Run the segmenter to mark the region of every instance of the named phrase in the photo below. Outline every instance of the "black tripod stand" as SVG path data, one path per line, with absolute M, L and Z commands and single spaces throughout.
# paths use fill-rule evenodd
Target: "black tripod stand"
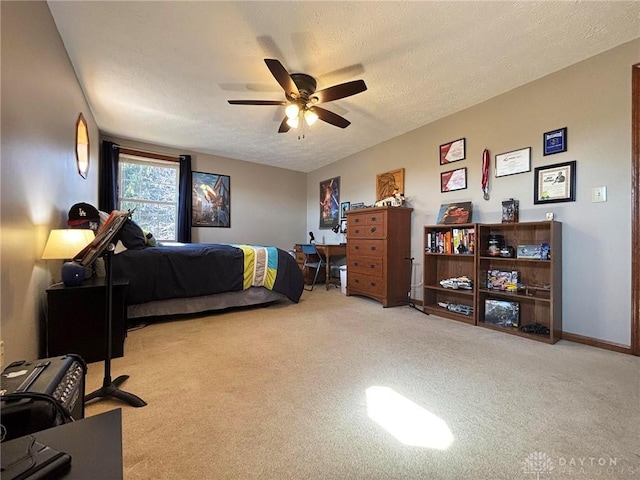
M 103 384 L 101 388 L 85 396 L 84 399 L 85 403 L 98 398 L 103 398 L 112 397 L 123 401 L 134 407 L 142 407 L 148 404 L 137 396 L 119 389 L 120 385 L 130 377 L 127 375 L 122 375 L 111 381 L 112 334 L 112 295 L 113 285 L 111 261 L 115 247 L 111 242 L 105 249 L 103 255 L 105 263 L 107 283 L 106 288 L 106 315 L 105 328 L 106 340 L 104 374 Z
M 411 297 L 411 284 L 413 268 L 413 263 L 414 257 L 405 257 L 405 260 L 408 260 L 410 262 L 409 275 L 409 284 L 406 303 L 401 304 L 403 305 L 405 304 L 414 309 L 424 314 L 429 315 L 414 304 Z

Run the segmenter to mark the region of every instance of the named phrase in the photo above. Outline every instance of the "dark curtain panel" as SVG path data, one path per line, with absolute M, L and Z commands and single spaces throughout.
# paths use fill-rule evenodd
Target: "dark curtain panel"
M 102 141 L 100 152 L 99 179 L 99 210 L 109 213 L 117 209 L 118 195 L 117 189 L 118 185 L 117 177 L 119 154 L 120 149 L 119 145 L 109 141 Z
M 178 230 L 177 241 L 185 243 L 190 243 L 192 238 L 191 233 L 191 204 L 192 200 L 191 189 L 191 179 L 192 175 L 191 162 L 191 155 L 180 155 L 180 162 L 179 194 L 178 215 Z

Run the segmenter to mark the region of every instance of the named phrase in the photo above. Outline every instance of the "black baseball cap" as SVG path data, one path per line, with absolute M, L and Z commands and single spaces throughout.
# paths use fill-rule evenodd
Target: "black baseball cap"
M 87 203 L 77 203 L 72 206 L 68 213 L 68 218 L 67 225 L 75 227 L 82 226 L 91 222 L 99 222 L 100 220 L 99 211 L 93 206 Z

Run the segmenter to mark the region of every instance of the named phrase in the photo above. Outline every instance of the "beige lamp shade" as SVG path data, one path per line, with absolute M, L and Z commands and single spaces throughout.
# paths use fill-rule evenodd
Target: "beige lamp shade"
M 42 255 L 42 259 L 71 259 L 93 240 L 95 236 L 93 231 L 89 229 L 55 229 L 51 231 Z

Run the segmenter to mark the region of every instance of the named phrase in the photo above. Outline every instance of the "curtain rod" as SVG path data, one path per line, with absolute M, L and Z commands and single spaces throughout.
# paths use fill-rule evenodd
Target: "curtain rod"
M 160 154 L 154 152 L 150 152 L 142 150 L 128 148 L 124 147 L 114 144 L 113 147 L 116 148 L 116 147 L 120 149 L 120 153 L 138 156 L 160 160 L 176 162 L 179 162 L 183 156 L 172 156 Z

